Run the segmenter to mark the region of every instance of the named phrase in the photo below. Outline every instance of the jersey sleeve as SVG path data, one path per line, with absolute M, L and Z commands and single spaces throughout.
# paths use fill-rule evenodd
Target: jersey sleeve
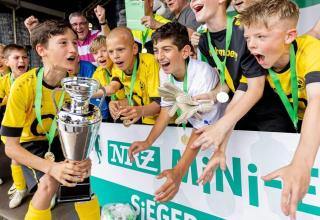
M 301 38 L 307 39 L 309 39 L 305 41 L 307 42 L 305 46 L 302 50 L 305 51 L 298 57 L 297 58 L 297 63 L 298 65 L 302 65 L 302 68 L 298 68 L 302 70 L 302 75 L 304 75 L 306 84 L 314 83 L 316 82 L 320 82 L 320 53 L 319 55 L 320 47 L 320 41 L 313 38 L 314 37 L 308 36 L 304 36 Z
M 1 135 L 11 137 L 20 137 L 27 117 L 27 110 L 28 94 L 26 94 L 23 90 L 24 87 L 19 84 L 14 83 L 9 96 L 6 108 L 6 111 L 2 122 L 1 131 Z

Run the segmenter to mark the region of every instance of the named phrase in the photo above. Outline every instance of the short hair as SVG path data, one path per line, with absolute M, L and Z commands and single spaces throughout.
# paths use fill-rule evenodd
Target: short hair
M 79 12 L 74 12 L 70 14 L 69 17 L 69 23 L 73 17 L 82 17 L 86 19 L 87 22 L 87 19 L 85 15 L 83 13 Z
M 115 38 L 122 39 L 126 41 L 128 45 L 134 44 L 135 43 L 133 34 L 132 33 L 131 29 L 130 29 L 127 27 L 123 26 L 119 26 L 111 30 L 107 37 L 106 41 L 108 41 L 110 39 Z
M 268 24 L 271 17 L 278 17 L 279 20 L 287 20 L 294 21 L 295 26 L 299 19 L 299 9 L 297 5 L 293 2 L 289 0 L 269 0 L 267 1 L 258 1 L 254 4 L 250 6 L 240 13 L 240 21 L 242 25 L 249 26 L 253 24 L 260 23 L 262 22 L 267 28 L 269 28 Z
M 20 45 L 16 44 L 10 44 L 6 45 L 3 49 L 3 54 L 5 59 L 9 59 L 8 58 L 13 51 L 22 51 L 26 53 L 27 55 L 27 51 L 26 48 Z
M 151 39 L 152 39 L 153 44 L 156 44 L 159 40 L 170 39 L 171 39 L 174 45 L 178 47 L 179 51 L 180 50 L 187 45 L 191 46 L 192 49 L 192 47 L 191 43 L 189 39 L 188 32 L 186 27 L 177 22 L 170 22 L 166 24 L 157 29 L 156 30 L 152 35 Z
M 104 35 L 100 35 L 98 36 L 91 42 L 89 50 L 90 50 L 90 53 L 96 53 L 98 49 L 99 49 L 104 46 L 106 46 L 106 37 Z
M 32 46 L 35 50 L 36 45 L 39 44 L 46 46 L 47 46 L 48 41 L 51 37 L 64 34 L 68 28 L 69 29 L 77 36 L 75 32 L 73 30 L 71 26 L 68 22 L 62 21 L 52 20 L 48 20 L 46 21 L 41 23 L 32 29 L 30 34 L 30 38 Z

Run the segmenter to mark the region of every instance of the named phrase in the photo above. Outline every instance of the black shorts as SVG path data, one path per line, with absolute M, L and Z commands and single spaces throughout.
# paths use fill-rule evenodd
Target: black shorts
M 37 188 L 37 184 L 39 183 L 39 179 L 45 174 L 42 172 L 29 167 L 22 165 L 22 168 L 23 172 L 29 192 L 34 192 Z M 33 154 L 43 158 L 45 154 L 48 150 L 48 141 L 31 141 L 33 142 L 28 142 L 20 144 L 24 147 L 24 148 Z M 58 137 L 55 137 L 52 143 L 51 148 L 52 153 L 55 155 L 55 160 L 56 162 L 63 161 L 64 159 L 63 153 L 62 151 L 60 142 Z

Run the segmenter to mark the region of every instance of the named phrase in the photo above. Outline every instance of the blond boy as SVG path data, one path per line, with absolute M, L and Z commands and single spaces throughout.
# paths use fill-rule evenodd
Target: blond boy
M 271 0 L 258 2 L 241 13 L 241 21 L 244 27 L 245 37 L 250 51 L 262 67 L 268 70 L 268 74 L 267 78 L 270 85 L 280 96 L 295 127 L 299 130 L 299 123 L 302 119 L 302 124 L 300 140 L 293 158 L 290 164 L 262 178 L 265 180 L 269 180 L 279 177 L 283 179 L 283 186 L 281 204 L 282 211 L 293 219 L 296 217 L 296 208 L 298 203 L 304 196 L 308 189 L 310 178 L 310 174 L 320 143 L 320 64 L 319 60 L 320 42 L 311 36 L 305 35 L 297 38 L 297 32 L 296 28 L 299 16 L 299 9 L 292 1 L 286 0 Z

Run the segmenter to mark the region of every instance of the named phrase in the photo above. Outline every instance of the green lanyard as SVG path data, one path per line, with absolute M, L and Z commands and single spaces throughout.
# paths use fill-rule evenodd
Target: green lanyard
M 188 86 L 187 88 L 188 78 L 187 70 L 188 66 L 186 62 L 185 68 L 185 72 L 183 84 L 183 90 L 186 95 L 188 92 Z M 174 80 L 172 74 L 170 74 L 170 81 L 173 85 L 174 84 Z M 178 108 L 177 113 L 178 117 L 180 117 L 182 113 L 180 108 L 179 110 Z M 186 124 L 184 123 L 182 123 L 183 128 L 185 131 L 186 127 Z
M 134 62 L 133 72 L 132 73 L 131 78 L 130 91 L 129 96 L 126 91 L 125 89 L 125 93 L 128 100 L 129 105 L 131 106 L 135 105 L 134 104 L 132 99 L 134 86 L 136 78 L 137 72 L 137 57 Z M 124 83 L 124 73 L 122 70 L 122 80 Z
M 14 78 L 12 72 L 8 73 L 10 74 L 10 85 L 12 85 L 15 79 Z
M 109 70 L 106 68 L 105 67 L 106 74 L 105 75 L 107 83 L 107 85 L 109 85 L 111 81 L 110 79 L 110 75 L 111 75 Z M 111 100 L 115 101 L 117 99 L 115 94 L 112 94 L 111 96 Z
M 141 33 L 142 48 L 146 48 L 144 46 L 147 40 L 149 34 L 149 30 L 151 29 L 148 28 L 143 31 Z
M 219 71 L 220 83 L 222 87 L 225 81 L 225 72 L 226 66 L 227 52 L 229 48 L 231 40 L 232 34 L 233 17 L 227 16 L 227 26 L 226 30 L 225 49 L 225 54 L 223 62 L 220 60 L 213 46 L 211 41 L 211 37 L 209 31 L 207 33 L 207 38 L 210 51 L 211 55 L 215 62 Z
M 42 93 L 42 83 L 44 71 L 42 66 L 38 72 L 36 86 L 35 106 L 35 109 L 36 117 L 40 125 L 45 132 L 47 138 L 49 143 L 49 147 L 48 151 L 51 152 L 51 144 L 54 138 L 55 134 L 57 128 L 56 117 L 54 119 L 49 130 L 49 132 L 46 132 L 43 126 L 41 115 L 41 111 Z M 64 92 L 63 92 L 59 99 L 58 108 L 60 109 L 63 103 L 64 97 Z
M 268 71 L 275 86 L 276 90 L 290 117 L 293 123 L 296 130 L 297 130 L 298 118 L 298 86 L 296 70 L 296 57 L 294 49 L 294 47 L 291 43 L 290 48 L 290 70 L 291 90 L 293 102 L 293 107 L 291 104 L 282 87 L 279 79 L 276 72 L 275 72 L 270 68 Z

